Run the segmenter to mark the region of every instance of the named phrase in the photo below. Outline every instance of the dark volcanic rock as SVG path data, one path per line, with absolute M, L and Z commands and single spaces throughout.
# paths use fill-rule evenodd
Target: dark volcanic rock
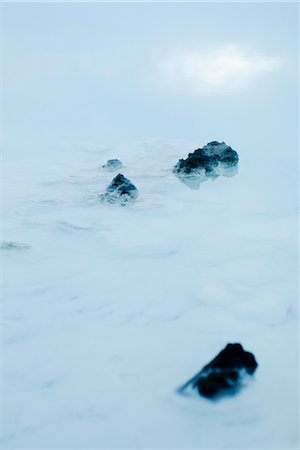
M 128 202 L 136 200 L 138 196 L 138 191 L 131 181 L 125 177 L 121 174 L 118 174 L 112 181 L 107 188 L 105 193 L 100 196 L 101 200 L 110 203 L 119 203 L 123 206 Z
M 192 153 L 190 153 L 186 159 L 180 159 L 173 168 L 173 172 L 184 182 L 192 188 L 198 188 L 201 182 L 209 178 L 215 178 L 220 175 L 231 176 L 235 175 L 239 158 L 237 152 L 223 142 L 212 141 L 202 148 L 197 149 Z
M 244 350 L 240 344 L 237 343 L 233 344 L 229 344 L 208 364 L 194 377 L 177 390 L 182 393 L 188 388 L 195 390 L 204 397 L 213 398 L 221 394 L 228 393 L 232 393 L 238 390 L 241 385 L 242 380 L 247 374 L 252 375 L 255 371 L 258 365 L 253 354 Z
M 116 171 L 122 168 L 122 166 L 123 166 L 121 161 L 117 159 L 110 159 L 101 167 L 111 172 L 114 171 Z

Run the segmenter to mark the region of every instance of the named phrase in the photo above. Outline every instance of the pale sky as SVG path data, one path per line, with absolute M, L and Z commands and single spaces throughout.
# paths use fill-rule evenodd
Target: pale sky
M 61 145 L 76 144 L 93 144 L 110 147 L 124 143 L 149 139 L 178 139 L 198 142 L 200 146 L 211 140 L 223 140 L 230 143 L 250 139 L 263 147 L 272 139 L 278 143 L 278 148 L 297 145 L 298 116 L 297 111 L 298 5 L 293 3 L 209 3 L 8 3 L 3 5 L 4 39 L 4 141 L 6 158 L 43 156 Z

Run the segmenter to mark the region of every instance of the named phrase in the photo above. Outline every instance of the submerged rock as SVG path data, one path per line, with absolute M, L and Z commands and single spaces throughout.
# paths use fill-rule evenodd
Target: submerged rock
M 131 181 L 125 177 L 121 174 L 118 174 L 112 181 L 107 188 L 105 193 L 100 196 L 101 200 L 110 203 L 114 204 L 115 203 L 120 203 L 123 207 L 126 203 L 131 202 L 136 200 L 138 196 L 138 191 Z
M 258 365 L 253 354 L 244 350 L 241 344 L 237 343 L 233 344 L 229 344 L 209 363 L 195 376 L 181 387 L 178 390 L 179 393 L 183 393 L 188 389 L 196 390 L 201 395 L 208 398 L 214 398 L 221 394 L 228 393 L 228 394 L 236 392 L 241 386 L 243 378 L 248 375 L 252 375 L 255 371 Z
M 111 159 L 109 160 L 101 167 L 111 172 L 116 171 L 122 168 L 123 166 L 121 161 L 117 159 Z
M 13 250 L 24 249 L 28 249 L 32 247 L 29 244 L 16 242 L 12 241 L 3 241 L 1 242 L 0 243 L 0 249 L 7 250 Z
M 192 153 L 190 153 L 186 159 L 180 159 L 173 168 L 173 173 L 179 177 L 179 179 L 193 189 L 199 188 L 200 183 L 210 178 L 214 179 L 221 175 L 228 176 L 234 176 L 237 172 L 237 167 L 239 159 L 237 152 L 223 142 L 221 143 L 214 141 L 209 143 L 202 148 L 197 149 Z

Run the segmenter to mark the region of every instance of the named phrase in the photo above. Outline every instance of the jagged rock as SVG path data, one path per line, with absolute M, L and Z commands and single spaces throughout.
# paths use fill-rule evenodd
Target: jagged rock
M 123 207 L 127 203 L 131 201 L 135 201 L 138 196 L 138 191 L 131 181 L 125 177 L 121 174 L 118 174 L 112 181 L 107 188 L 105 193 L 100 196 L 101 200 L 110 203 L 114 204 L 115 203 L 120 203 Z
M 197 149 L 192 153 L 190 153 L 186 159 L 180 159 L 173 168 L 173 173 L 176 175 L 191 188 L 197 189 L 202 181 L 212 178 L 214 179 L 220 175 L 229 176 L 235 175 L 239 158 L 237 152 L 223 142 L 221 143 L 214 141 L 209 143 L 202 148 Z
M 241 344 L 237 343 L 233 344 L 229 344 L 208 364 L 195 376 L 181 387 L 178 390 L 179 393 L 183 393 L 190 388 L 197 391 L 201 395 L 208 398 L 213 398 L 225 393 L 233 393 L 240 389 L 243 378 L 248 375 L 252 375 L 255 371 L 258 365 L 253 354 L 244 350 Z
M 117 159 L 111 159 L 109 160 L 101 167 L 111 172 L 116 171 L 122 168 L 123 166 L 121 161 Z

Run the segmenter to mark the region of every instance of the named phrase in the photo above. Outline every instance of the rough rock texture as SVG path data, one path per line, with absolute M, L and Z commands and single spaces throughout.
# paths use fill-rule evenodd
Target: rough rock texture
M 109 160 L 101 167 L 111 172 L 121 169 L 122 167 L 123 166 L 121 161 L 117 159 L 111 159 Z
M 241 385 L 241 381 L 246 374 L 252 375 L 255 371 L 258 365 L 253 354 L 244 350 L 241 344 L 236 343 L 234 344 L 229 344 L 208 364 L 194 377 L 179 389 L 179 392 L 183 392 L 189 387 L 196 391 L 201 395 L 205 397 L 212 398 L 224 393 L 234 393 Z
M 100 196 L 101 200 L 110 203 L 119 203 L 123 206 L 128 202 L 136 200 L 138 196 L 138 191 L 131 181 L 122 175 L 123 174 L 118 174 L 112 181 L 107 188 L 105 193 Z
M 214 141 L 209 143 L 202 148 L 197 149 L 192 153 L 190 153 L 186 159 L 180 159 L 173 168 L 173 172 L 184 182 L 189 178 L 193 178 L 196 179 L 194 185 L 190 185 L 190 187 L 195 188 L 199 187 L 200 182 L 208 178 L 215 178 L 220 175 L 231 176 L 237 172 L 231 170 L 237 167 L 239 158 L 237 152 L 223 142 L 221 143 Z

